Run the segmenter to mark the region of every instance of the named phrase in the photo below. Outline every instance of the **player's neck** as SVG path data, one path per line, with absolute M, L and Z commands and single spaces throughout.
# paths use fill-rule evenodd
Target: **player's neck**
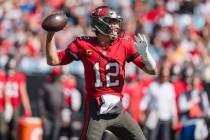
M 99 45 L 103 47 L 111 45 L 112 41 L 109 36 L 107 36 L 100 34 L 101 35 L 97 35 L 97 41 Z

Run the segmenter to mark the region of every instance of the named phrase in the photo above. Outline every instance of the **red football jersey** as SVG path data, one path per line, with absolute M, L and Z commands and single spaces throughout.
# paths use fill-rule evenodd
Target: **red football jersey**
M 122 97 L 121 94 L 124 82 L 124 68 L 126 61 L 129 62 L 135 60 L 134 64 L 137 64 L 140 68 L 144 68 L 144 64 L 135 47 L 134 42 L 132 38 L 126 36 L 122 38 L 115 40 L 108 48 L 104 48 L 97 43 L 96 37 L 90 37 L 84 36 L 82 37 L 77 37 L 73 42 L 68 45 L 67 49 L 58 53 L 59 58 L 62 65 L 67 64 L 75 60 L 81 60 L 84 66 L 85 70 L 85 79 L 86 85 L 87 97 L 91 98 L 95 98 L 100 96 L 104 94 L 112 94 L 117 95 Z
M 6 79 L 6 75 L 4 71 L 0 70 L 0 112 L 3 111 L 4 107 L 4 87 Z
M 14 108 L 15 108 L 19 107 L 21 99 L 20 98 L 20 88 L 21 84 L 26 82 L 26 78 L 24 74 L 20 72 L 17 72 L 11 76 L 7 76 L 6 86 L 5 87 L 5 91 L 6 95 L 10 97 L 11 103 L 13 107 Z

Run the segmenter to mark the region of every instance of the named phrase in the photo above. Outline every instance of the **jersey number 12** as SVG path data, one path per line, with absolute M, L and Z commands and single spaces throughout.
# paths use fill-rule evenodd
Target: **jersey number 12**
M 115 69 L 115 72 L 110 72 L 106 73 L 106 87 L 120 86 L 119 85 L 119 80 L 111 80 L 111 77 L 116 77 L 118 76 L 120 71 L 119 66 L 120 65 L 116 62 L 110 62 L 106 64 L 105 67 L 105 71 L 107 71 L 111 69 L 111 67 Z M 102 87 L 103 85 L 102 81 L 101 80 L 100 69 L 99 62 L 98 62 L 96 63 L 95 63 L 93 68 L 95 72 L 96 76 L 95 88 L 96 87 Z

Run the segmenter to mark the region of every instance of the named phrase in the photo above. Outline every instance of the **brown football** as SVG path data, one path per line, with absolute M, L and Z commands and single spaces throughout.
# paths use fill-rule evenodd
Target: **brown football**
M 48 16 L 43 20 L 42 24 L 42 28 L 47 31 L 50 32 L 56 32 L 61 30 L 66 26 L 67 22 L 67 18 L 65 14 L 59 13 L 54 13 L 56 14 L 52 14 Z

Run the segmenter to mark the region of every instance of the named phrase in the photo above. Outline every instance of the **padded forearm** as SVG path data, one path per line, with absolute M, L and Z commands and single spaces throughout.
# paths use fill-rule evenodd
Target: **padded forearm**
M 156 68 L 156 63 L 154 59 L 149 52 L 150 51 L 146 51 L 142 56 L 143 62 L 145 63 L 145 67 L 149 70 L 155 70 Z

